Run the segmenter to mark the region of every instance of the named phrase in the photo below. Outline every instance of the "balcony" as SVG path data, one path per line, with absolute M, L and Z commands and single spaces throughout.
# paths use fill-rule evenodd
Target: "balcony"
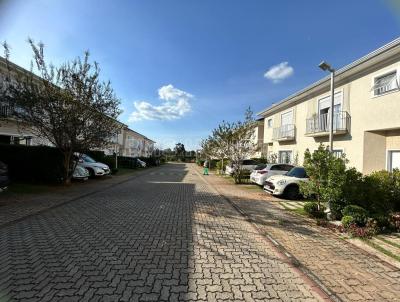
M 286 124 L 288 125 L 283 125 L 277 128 L 274 128 L 273 131 L 273 140 L 278 141 L 290 141 L 295 139 L 295 125 L 293 124 Z
M 5 118 L 10 117 L 13 113 L 14 111 L 12 107 L 8 105 L 0 105 L 0 118 Z
M 330 127 L 330 120 L 329 113 L 326 113 L 310 118 L 306 120 L 306 136 L 313 137 L 325 136 L 329 135 Z M 334 114 L 333 125 L 333 135 L 342 135 L 350 132 L 351 116 L 345 111 L 341 111 Z

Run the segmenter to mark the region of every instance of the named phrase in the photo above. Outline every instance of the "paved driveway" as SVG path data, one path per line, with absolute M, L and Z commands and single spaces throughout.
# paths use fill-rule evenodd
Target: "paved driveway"
M 164 301 L 191 300 L 200 301 L 229 300 L 248 301 L 283 300 L 308 301 L 321 300 L 319 290 L 294 268 L 240 216 L 238 212 L 201 179 L 195 170 L 184 164 L 169 164 L 159 168 L 150 170 L 142 176 L 112 187 L 104 191 L 72 201 L 57 208 L 46 211 L 0 228 L 0 301 Z

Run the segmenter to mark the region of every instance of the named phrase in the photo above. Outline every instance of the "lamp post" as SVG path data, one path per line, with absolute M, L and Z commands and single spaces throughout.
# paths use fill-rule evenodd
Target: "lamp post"
M 334 122 L 333 124 L 334 114 L 334 83 L 335 69 L 330 66 L 327 62 L 323 61 L 319 64 L 319 68 L 320 68 L 324 71 L 329 71 L 331 76 L 331 82 L 330 86 L 331 92 L 330 114 L 330 122 L 329 141 L 329 148 L 330 152 L 333 152 L 333 128 Z

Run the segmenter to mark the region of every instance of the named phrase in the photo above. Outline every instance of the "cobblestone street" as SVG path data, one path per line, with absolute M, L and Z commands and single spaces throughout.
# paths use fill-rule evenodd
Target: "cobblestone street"
M 215 192 L 198 174 L 193 166 L 181 164 L 168 164 L 159 168 L 149 170 L 140 176 L 48 210 L 7 224 L 0 229 L 0 301 L 223 301 L 261 301 L 272 300 L 295 301 L 315 301 L 324 299 L 324 293 L 300 272 L 267 241 L 222 197 Z

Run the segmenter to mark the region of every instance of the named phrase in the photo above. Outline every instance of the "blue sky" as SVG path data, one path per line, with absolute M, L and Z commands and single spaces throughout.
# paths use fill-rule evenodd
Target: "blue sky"
M 157 141 L 163 149 L 182 141 L 188 149 L 195 148 L 200 139 L 208 135 L 211 129 L 223 120 L 239 120 L 248 106 L 257 112 L 324 76 L 317 66 L 320 61 L 325 59 L 338 68 L 400 36 L 400 6 L 397 0 L 276 1 L 254 0 L 152 0 L 114 1 L 74 0 L 64 1 L 42 0 L 0 0 L 0 40 L 6 40 L 12 47 L 11 60 L 22 66 L 29 67 L 31 55 L 26 40 L 28 36 L 44 42 L 49 60 L 59 63 L 81 54 L 84 50 L 89 49 L 93 59 L 99 62 L 105 79 L 110 79 L 122 103 L 123 113 L 119 119 L 132 128 Z

